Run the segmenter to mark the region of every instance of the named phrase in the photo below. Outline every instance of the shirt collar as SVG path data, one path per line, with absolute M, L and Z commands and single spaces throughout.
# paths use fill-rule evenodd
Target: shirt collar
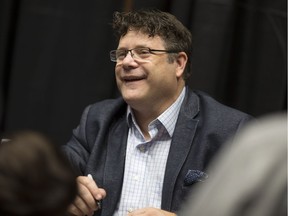
M 185 96 L 185 92 L 186 87 L 184 87 L 181 92 L 176 101 L 169 107 L 159 116 L 154 120 L 150 123 L 155 122 L 156 119 L 162 123 L 162 124 L 166 129 L 170 136 L 171 138 L 172 136 L 174 131 L 180 108 Z M 131 127 L 131 124 L 137 125 L 133 113 L 132 109 L 128 104 L 127 110 L 126 119 L 129 127 Z
M 167 109 L 157 118 L 164 126 L 168 132 L 171 138 L 173 134 L 180 109 L 180 108 L 185 96 L 185 87 L 184 87 L 181 93 L 175 102 Z

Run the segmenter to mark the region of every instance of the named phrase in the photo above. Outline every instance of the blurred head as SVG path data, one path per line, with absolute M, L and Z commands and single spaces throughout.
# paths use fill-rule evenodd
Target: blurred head
M 156 10 L 141 10 L 130 12 L 115 12 L 112 25 L 115 31 L 116 36 L 119 41 L 117 49 L 110 52 L 111 60 L 116 62 L 115 69 L 116 81 L 119 89 L 125 101 L 133 108 L 137 110 L 142 109 L 146 109 L 148 105 L 150 109 L 157 109 L 158 114 L 172 104 L 178 97 L 185 84 L 185 79 L 188 75 L 191 50 L 191 33 L 171 14 Z
M 20 132 L 10 135 L 7 140 L 3 140 L 0 145 L 0 215 L 11 216 L 32 216 L 37 215 L 46 216 L 61 216 L 65 215 L 68 206 L 74 199 L 77 193 L 77 189 L 74 172 L 65 158 L 59 148 L 42 135 L 34 132 L 27 131 L 25 132 Z

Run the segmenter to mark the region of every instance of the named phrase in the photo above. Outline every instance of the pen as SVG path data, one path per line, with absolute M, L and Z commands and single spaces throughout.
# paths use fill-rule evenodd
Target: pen
M 98 209 L 101 209 L 101 200 L 96 200 L 96 202 Z M 89 174 L 86 176 L 92 180 L 94 180 L 91 174 Z M 95 183 L 97 186 L 96 182 Z

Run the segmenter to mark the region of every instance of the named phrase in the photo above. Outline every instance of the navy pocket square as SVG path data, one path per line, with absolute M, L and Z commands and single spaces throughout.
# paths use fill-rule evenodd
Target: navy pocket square
M 208 178 L 208 175 L 204 172 L 197 170 L 188 170 L 188 171 L 185 177 L 184 181 L 184 185 L 187 186 L 188 186 L 196 182 L 201 182 Z

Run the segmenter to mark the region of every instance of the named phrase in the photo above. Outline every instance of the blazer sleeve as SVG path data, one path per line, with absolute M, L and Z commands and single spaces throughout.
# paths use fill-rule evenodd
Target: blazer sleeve
M 73 130 L 72 135 L 70 139 L 67 144 L 63 145 L 62 148 L 65 154 L 75 170 L 77 175 L 84 175 L 84 171 L 90 154 L 89 152 L 89 148 L 87 140 L 86 133 L 87 118 L 91 105 L 90 105 L 85 108 L 80 121 L 80 124 Z

